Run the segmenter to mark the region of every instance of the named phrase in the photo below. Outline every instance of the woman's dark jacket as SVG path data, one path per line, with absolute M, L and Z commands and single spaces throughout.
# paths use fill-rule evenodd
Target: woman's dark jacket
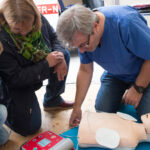
M 0 75 L 9 88 L 10 89 L 15 89 L 27 87 L 32 87 L 36 89 L 39 87 L 39 83 L 41 86 L 42 81 L 48 78 L 50 73 L 49 68 L 48 62 L 45 59 L 37 63 L 34 63 L 29 60 L 28 60 L 22 56 L 10 37 L 9 34 L 5 32 L 1 26 L 0 28 L 0 41 L 2 44 L 2 48 L 0 48 L 2 50 L 3 48 L 3 50 L 0 55 Z M 46 19 L 42 16 L 42 27 L 41 29 L 44 40 L 49 48 L 50 49 L 57 51 L 62 51 L 64 54 L 64 49 L 59 43 L 57 39 L 56 34 L 52 27 L 51 27 Z

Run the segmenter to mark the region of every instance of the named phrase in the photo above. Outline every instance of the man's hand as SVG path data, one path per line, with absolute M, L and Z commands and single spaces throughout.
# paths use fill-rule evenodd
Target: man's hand
M 78 125 L 79 125 L 80 121 L 81 121 L 82 113 L 81 109 L 78 109 L 74 108 L 72 113 L 70 119 L 69 123 L 70 127 L 74 127 Z
M 59 81 L 61 81 L 65 79 L 63 78 L 67 75 L 68 67 L 67 69 L 67 65 L 64 58 L 62 61 L 55 66 L 54 67 L 54 73 L 57 73 L 57 77 Z
M 129 104 L 135 106 L 133 107 L 137 108 L 143 95 L 141 92 L 141 94 L 136 91 L 132 85 L 128 90 L 126 90 L 123 96 L 123 98 L 122 98 L 125 103 L 125 104 Z
M 49 67 L 53 67 L 57 64 L 63 61 L 64 60 L 64 56 L 62 52 L 54 51 L 50 53 L 49 53 L 46 58 L 47 62 L 48 60 Z

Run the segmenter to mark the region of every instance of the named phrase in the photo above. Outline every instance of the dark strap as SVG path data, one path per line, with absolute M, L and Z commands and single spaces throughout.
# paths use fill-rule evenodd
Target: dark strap
M 139 10 L 140 13 L 150 13 L 150 4 L 143 4 L 139 5 L 135 5 L 134 7 L 138 10 Z
M 64 5 L 63 0 L 58 0 L 61 8 L 61 11 L 64 11 L 66 9 Z

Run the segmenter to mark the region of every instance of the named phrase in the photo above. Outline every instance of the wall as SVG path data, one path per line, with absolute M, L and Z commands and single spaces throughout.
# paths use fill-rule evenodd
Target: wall
M 34 1 L 37 6 L 39 10 L 46 18 L 56 31 L 56 27 L 59 16 L 58 13 L 58 6 L 59 8 L 57 0 L 48 0 L 50 1 L 46 0 L 34 0 Z
M 82 0 L 62 0 L 65 6 L 67 6 L 71 4 L 79 3 L 82 4 Z
M 113 5 L 117 4 L 122 5 L 130 5 L 143 4 L 150 4 L 150 0 L 104 0 L 105 6 L 109 5 Z
M 150 4 L 150 0 L 104 0 L 104 4 L 105 6 L 116 5 L 114 4 L 121 5 L 131 5 L 131 6 L 139 4 Z M 144 17 L 146 18 L 149 28 L 150 26 L 150 12 L 148 15 L 144 15 Z

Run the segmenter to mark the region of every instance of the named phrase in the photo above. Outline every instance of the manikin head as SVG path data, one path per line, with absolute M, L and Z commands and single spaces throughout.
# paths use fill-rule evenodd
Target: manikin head
M 145 129 L 148 135 L 150 132 L 150 113 L 147 113 L 149 114 L 142 115 L 141 119 L 145 128 Z

